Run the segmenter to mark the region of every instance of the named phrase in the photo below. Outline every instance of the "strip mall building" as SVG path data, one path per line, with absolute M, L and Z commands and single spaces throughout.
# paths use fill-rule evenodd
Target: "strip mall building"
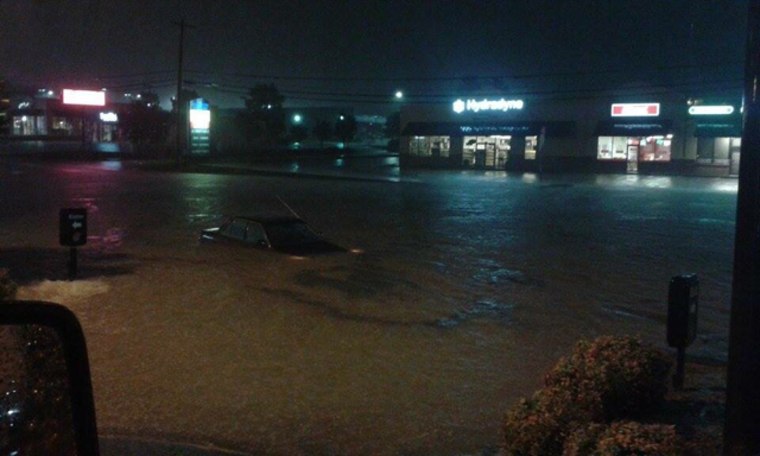
M 636 98 L 538 99 L 502 96 L 460 97 L 443 104 L 407 105 L 401 108 L 400 155 L 402 166 L 521 171 L 578 171 L 595 172 L 726 176 L 738 174 L 741 137 L 741 108 L 739 96 L 724 99 L 683 97 L 656 95 Z

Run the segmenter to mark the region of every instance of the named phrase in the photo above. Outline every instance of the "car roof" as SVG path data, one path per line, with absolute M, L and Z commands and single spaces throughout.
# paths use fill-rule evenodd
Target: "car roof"
M 280 223 L 297 222 L 301 222 L 306 223 L 301 219 L 292 215 L 261 214 L 257 215 L 239 215 L 228 217 L 231 219 L 241 220 L 261 223 L 264 224 Z

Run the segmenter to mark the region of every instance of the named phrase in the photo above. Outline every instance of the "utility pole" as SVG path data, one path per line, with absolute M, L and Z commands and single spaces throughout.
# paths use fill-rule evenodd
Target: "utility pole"
M 724 428 L 724 455 L 760 455 L 760 0 L 750 0 L 748 8 L 748 26 L 745 73 L 743 126 L 735 235 L 733 284 L 731 306 L 726 402 L 726 414 Z
M 183 113 L 184 109 L 182 98 L 183 74 L 183 59 L 184 37 L 185 27 L 188 27 L 183 17 L 179 22 L 174 22 L 174 24 L 179 26 L 180 30 L 179 38 L 178 61 L 177 86 L 176 99 L 176 145 L 176 158 L 177 166 L 181 165 L 183 150 L 183 136 L 185 133 L 185 125 Z

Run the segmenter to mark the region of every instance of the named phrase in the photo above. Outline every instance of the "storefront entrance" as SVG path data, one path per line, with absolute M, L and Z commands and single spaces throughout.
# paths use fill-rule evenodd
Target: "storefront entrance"
M 465 136 L 464 140 L 462 160 L 463 165 L 467 167 L 472 167 L 480 169 L 504 169 L 508 158 L 511 145 L 511 136 Z
M 638 173 L 638 166 L 639 148 L 638 144 L 634 145 L 630 143 L 627 147 L 627 173 L 632 174 Z

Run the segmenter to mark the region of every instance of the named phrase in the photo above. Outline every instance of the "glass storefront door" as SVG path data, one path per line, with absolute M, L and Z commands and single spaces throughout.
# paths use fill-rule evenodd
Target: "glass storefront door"
M 463 142 L 463 149 L 462 162 L 464 166 L 485 169 L 504 169 L 508 158 L 509 151 L 511 147 L 511 136 L 465 136 Z
M 639 145 L 629 144 L 627 147 L 627 173 L 638 173 Z

